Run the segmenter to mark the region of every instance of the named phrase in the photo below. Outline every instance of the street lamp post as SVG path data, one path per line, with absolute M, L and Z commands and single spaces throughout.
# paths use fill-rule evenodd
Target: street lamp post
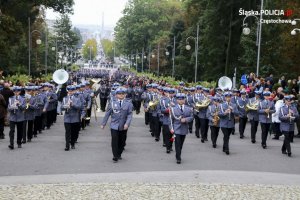
M 199 33 L 199 25 L 197 25 L 197 33 L 196 37 L 191 36 L 186 39 L 186 50 L 189 50 L 187 51 L 191 50 L 191 46 L 189 44 L 188 40 L 190 39 L 194 39 L 195 41 L 195 84 L 197 81 L 197 76 L 198 60 L 198 49 Z
M 172 76 L 174 79 L 175 67 L 175 47 L 176 49 L 175 45 L 176 45 L 175 41 L 175 37 L 174 35 L 173 42 L 173 46 L 172 61 Z
M 243 21 L 243 34 L 245 35 L 249 35 L 250 33 L 250 29 L 245 21 L 248 17 L 255 17 L 257 21 L 257 36 L 256 45 L 258 46 L 257 63 L 256 75 L 259 76 L 260 61 L 261 45 L 261 40 L 262 24 L 261 22 L 263 17 L 261 11 L 260 15 L 260 19 L 254 15 L 249 15 L 245 16 L 244 20 Z M 263 10 L 264 2 L 264 0 L 261 0 L 261 10 Z
M 296 28 L 291 31 L 291 35 L 293 35 L 293 36 L 297 34 L 297 31 L 300 32 L 300 29 Z
M 28 71 L 29 77 L 31 74 L 31 50 L 32 38 L 32 34 L 36 32 L 40 34 L 41 37 L 43 35 L 41 31 L 37 30 L 32 30 L 31 32 L 30 19 L 29 17 L 28 19 L 28 51 Z M 45 35 L 45 72 L 47 75 L 47 64 L 48 48 L 48 43 L 47 28 L 45 31 L 44 37 Z M 37 39 L 36 42 L 39 46 L 42 43 L 40 39 Z

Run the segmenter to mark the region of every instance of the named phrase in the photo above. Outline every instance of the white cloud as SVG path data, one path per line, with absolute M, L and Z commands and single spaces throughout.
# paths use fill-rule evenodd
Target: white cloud
M 104 13 L 104 23 L 107 27 L 107 25 L 111 26 L 115 26 L 116 22 L 122 17 L 122 11 L 125 7 L 127 0 L 74 0 L 75 3 L 74 8 L 74 15 L 70 16 L 73 24 L 97 25 L 102 25 L 102 13 Z M 50 19 L 54 19 L 59 15 L 50 10 L 47 10 L 47 18 Z

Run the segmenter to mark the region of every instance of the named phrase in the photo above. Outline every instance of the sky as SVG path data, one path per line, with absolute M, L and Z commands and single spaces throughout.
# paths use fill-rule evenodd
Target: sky
M 127 0 L 74 0 L 75 4 L 73 8 L 74 10 L 74 14 L 70 16 L 72 21 L 73 25 L 101 25 L 102 23 L 102 14 L 104 11 L 104 25 L 107 26 L 115 26 L 117 21 L 122 17 L 122 11 L 125 7 Z M 59 15 L 51 10 L 47 10 L 47 19 L 56 19 Z

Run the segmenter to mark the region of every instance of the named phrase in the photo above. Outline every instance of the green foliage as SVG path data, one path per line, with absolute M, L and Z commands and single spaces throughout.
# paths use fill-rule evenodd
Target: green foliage
M 85 43 L 82 49 L 82 52 L 84 59 L 89 60 L 94 60 L 95 56 L 96 58 L 97 52 L 97 43 L 96 39 L 88 39 Z
M 195 50 L 194 52 L 195 41 L 190 37 L 196 37 L 196 28 L 198 24 L 200 28 L 198 56 L 198 72 L 197 76 L 199 80 L 217 81 L 221 76 L 226 75 L 232 77 L 234 73 L 234 69 L 237 68 L 237 79 L 243 74 L 248 74 L 251 72 L 256 72 L 257 52 L 256 40 L 257 20 L 253 17 L 248 17 L 246 22 L 251 30 L 251 35 L 242 35 L 242 23 L 245 16 L 239 15 L 239 9 L 250 10 L 260 10 L 260 1 L 236 0 L 192 0 L 178 1 L 174 0 L 170 1 L 164 0 L 131 0 L 123 11 L 124 15 L 119 21 L 115 29 L 116 33 L 116 42 L 122 54 L 135 57 L 136 52 L 141 53 L 142 48 L 147 49 L 151 48 L 152 53 L 158 51 L 153 51 L 160 43 L 160 73 L 167 76 L 172 74 L 172 56 L 169 57 L 165 56 L 163 51 L 166 47 L 171 56 L 172 55 L 173 41 L 174 35 L 176 39 L 175 60 L 175 76 L 177 80 L 193 81 L 195 74 Z M 300 47 L 300 37 L 291 37 L 290 32 L 291 28 L 290 24 L 262 24 L 262 31 L 261 55 L 260 64 L 260 75 L 264 77 L 270 73 L 274 73 L 276 77 L 280 74 L 286 74 L 288 78 L 294 76 L 295 72 L 300 73 L 300 59 L 299 55 Z M 292 8 L 295 16 L 300 15 L 300 1 L 295 1 L 287 2 L 280 0 L 267 1 L 264 6 L 265 10 L 280 9 L 286 10 Z M 157 71 L 157 65 L 153 58 L 148 68 Z M 192 48 L 189 52 L 185 48 L 187 37 Z M 274 18 L 274 16 L 264 16 L 264 19 Z M 141 69 L 139 61 L 137 69 Z M 286 19 L 282 15 L 280 19 Z
M 10 81 L 14 84 L 18 83 L 17 82 L 25 84 L 28 83 L 31 78 L 30 76 L 22 74 L 16 74 L 14 75 L 8 75 L 6 78 L 6 80 Z
M 75 64 L 72 65 L 68 68 L 72 71 L 76 71 L 80 70 L 80 66 L 79 66 Z
M 38 0 L 34 1 L 8 0 L 0 0 L 0 8 L 2 12 L 1 18 L 0 33 L 0 68 L 9 74 L 20 73 L 28 73 L 28 22 L 28 17 L 30 20 L 31 30 L 38 30 L 44 34 L 46 29 L 45 24 L 45 15 L 44 10 L 47 8 L 51 8 L 55 11 L 61 13 L 72 13 L 73 9 L 74 0 Z M 34 74 L 39 74 L 46 67 L 40 63 L 45 63 L 43 59 L 44 45 L 36 46 L 34 42 L 40 36 L 44 43 L 44 35 L 34 34 L 32 36 L 32 52 L 33 54 L 31 58 L 32 64 L 31 69 Z M 49 55 L 49 62 L 51 61 L 52 55 Z M 50 50 L 48 54 L 51 54 Z
M 102 46 L 106 57 L 111 58 L 109 59 L 113 60 L 114 52 L 115 45 L 114 42 L 108 39 L 103 39 L 102 38 L 101 43 Z

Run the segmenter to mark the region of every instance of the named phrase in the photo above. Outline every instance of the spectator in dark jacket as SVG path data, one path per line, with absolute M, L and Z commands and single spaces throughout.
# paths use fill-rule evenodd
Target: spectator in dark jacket
M 7 113 L 6 111 L 6 107 L 7 105 L 5 100 L 3 96 L 3 95 L 0 94 L 0 139 L 4 139 L 5 137 L 4 132 L 4 128 L 6 113 Z

